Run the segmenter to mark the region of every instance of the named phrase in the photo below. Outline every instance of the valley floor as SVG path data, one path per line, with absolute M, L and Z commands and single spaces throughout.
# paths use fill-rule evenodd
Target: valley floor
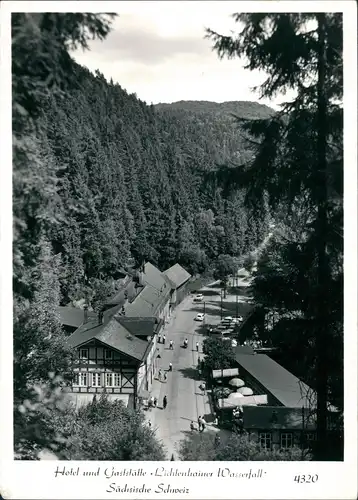
M 146 418 L 150 422 L 158 437 L 163 443 L 167 451 L 168 460 L 173 456 L 177 460 L 178 444 L 190 431 L 190 424 L 192 420 L 197 427 L 198 416 L 204 416 L 208 430 L 220 432 L 221 438 L 227 437 L 230 433 L 213 425 L 214 416 L 211 411 L 209 399 L 209 394 L 201 389 L 202 380 L 197 369 L 198 359 L 203 357 L 202 350 L 202 343 L 205 337 L 203 323 L 194 320 L 195 316 L 205 308 L 205 324 L 219 324 L 221 315 L 221 304 L 219 282 L 203 287 L 200 291 L 205 297 L 202 303 L 193 303 L 193 296 L 187 297 L 176 309 L 169 323 L 165 326 L 166 344 L 160 344 L 160 362 L 159 366 L 167 375 L 167 382 L 162 382 L 156 379 L 153 384 L 151 395 L 158 398 L 158 407 L 146 410 Z M 235 316 L 236 307 L 236 295 L 228 295 L 223 301 L 223 316 L 230 315 Z M 246 303 L 248 296 L 244 293 L 238 296 L 238 314 L 245 314 L 251 306 Z M 247 274 L 239 279 L 238 286 L 243 290 L 250 284 Z M 163 410 L 163 398 L 166 394 L 168 402 L 167 408 Z M 186 337 L 188 341 L 188 348 L 183 348 L 183 342 Z M 174 340 L 174 350 L 170 349 L 169 344 L 170 340 Z M 172 372 L 167 371 L 171 361 L 173 368 Z M 199 341 L 199 352 L 197 352 L 196 345 Z

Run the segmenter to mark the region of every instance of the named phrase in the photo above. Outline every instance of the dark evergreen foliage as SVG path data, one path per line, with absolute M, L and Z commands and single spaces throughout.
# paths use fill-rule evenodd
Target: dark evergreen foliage
M 37 451 L 56 438 L 45 417 L 31 420 L 27 411 L 35 406 L 35 412 L 57 411 L 57 393 L 53 396 L 52 386 L 59 388 L 69 374 L 71 354 L 66 348 L 55 306 L 84 298 L 98 311 L 110 290 L 110 280 L 120 271 L 150 261 L 164 269 L 178 261 L 194 274 L 208 269 L 220 253 L 235 256 L 252 249 L 264 232 L 264 213 L 257 219 L 244 208 L 244 192 L 238 191 L 226 197 L 218 186 L 213 188 L 206 183 L 204 174 L 216 168 L 216 162 L 245 155 L 245 147 L 233 128 L 231 119 L 206 113 L 194 114 L 184 110 L 180 118 L 175 111 L 159 111 L 130 95 L 117 84 L 108 81 L 98 72 L 94 75 L 74 62 L 69 51 L 77 46 L 85 48 L 91 37 L 103 39 L 109 33 L 112 15 L 39 13 L 35 14 L 14 14 L 12 20 L 13 147 L 14 283 L 14 332 L 15 446 L 21 457 L 35 458 Z M 37 401 L 33 388 L 45 387 L 42 392 L 48 394 L 49 373 L 62 375 L 62 379 L 51 377 L 51 409 L 46 408 L 50 398 Z M 32 423 L 36 428 L 32 435 Z
M 208 29 L 207 36 L 211 38 L 220 57 L 244 57 L 250 70 L 259 69 L 266 71 L 268 78 L 259 88 L 262 95 L 269 98 L 293 88 L 297 95 L 273 117 L 243 124 L 244 129 L 250 134 L 248 139 L 255 151 L 251 160 L 237 167 L 230 165 L 221 169 L 213 176 L 216 183 L 229 190 L 233 186 L 246 188 L 246 204 L 260 210 L 265 202 L 269 204 L 280 226 L 275 239 L 259 264 L 254 286 L 257 301 L 267 310 L 276 313 L 276 325 L 269 335 L 278 341 L 287 357 L 293 362 L 294 352 L 305 360 L 300 367 L 294 362 L 296 374 L 305 379 L 317 390 L 317 409 L 318 435 L 317 460 L 327 460 L 330 454 L 327 436 L 327 402 L 332 401 L 343 411 L 343 233 L 342 229 L 343 209 L 342 175 L 343 171 L 343 150 L 342 146 L 343 120 L 342 100 L 343 84 L 342 44 L 343 40 L 342 14 L 290 14 L 261 13 L 257 14 L 235 14 L 234 18 L 241 23 L 242 30 L 235 36 L 223 36 Z

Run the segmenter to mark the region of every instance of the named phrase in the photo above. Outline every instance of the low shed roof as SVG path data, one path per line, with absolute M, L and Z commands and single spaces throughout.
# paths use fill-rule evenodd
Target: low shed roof
M 316 425 L 314 416 L 310 414 L 308 409 L 303 410 L 298 408 L 282 407 L 256 406 L 242 406 L 243 410 L 244 428 L 247 429 L 267 430 L 271 429 L 288 430 L 300 430 L 304 428 L 306 431 L 315 430 Z
M 253 355 L 236 352 L 235 354 L 236 360 L 241 367 L 245 370 L 253 377 L 284 406 L 294 408 L 314 406 L 314 393 L 312 389 L 287 370 L 265 354 L 253 354 Z
M 65 326 L 78 327 L 83 323 L 84 319 L 84 309 L 77 308 L 70 306 L 60 306 L 56 308 L 60 318 L 61 324 Z M 95 318 L 96 314 L 88 310 L 88 318 Z

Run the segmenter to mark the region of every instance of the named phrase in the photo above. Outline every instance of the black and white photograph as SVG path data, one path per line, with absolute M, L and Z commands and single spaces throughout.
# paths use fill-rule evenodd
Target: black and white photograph
M 141 475 L 138 463 L 160 462 L 158 476 L 170 476 L 183 469 L 200 484 L 207 480 L 200 463 L 209 462 L 217 477 L 229 477 L 237 462 L 247 462 L 245 470 L 259 482 L 267 462 L 332 462 L 343 465 L 357 436 L 347 432 L 347 419 L 356 421 L 356 316 L 347 322 L 346 286 L 355 284 L 349 295 L 351 314 L 356 315 L 356 227 L 348 238 L 343 206 L 348 201 L 345 182 L 350 174 L 356 191 L 356 152 L 346 155 L 346 60 L 343 55 L 346 14 L 356 16 L 354 2 L 308 2 L 295 2 L 296 8 L 272 10 L 268 2 L 252 2 L 226 1 L 164 2 L 69 2 L 33 2 L 5 2 L 11 4 L 11 121 L 8 209 L 11 261 L 1 259 L 9 274 L 12 290 L 2 288 L 13 317 L 2 337 L 8 336 L 11 379 L 1 370 L 10 392 L 13 444 L 13 462 L 58 462 L 55 477 L 76 474 L 70 463 L 113 462 L 113 467 L 106 468 L 104 496 L 147 492 L 129 488 L 145 479 L 111 477 L 124 461 L 129 475 Z M 159 478 L 150 498 L 188 498 L 185 484 L 178 492 L 166 477 Z M 319 482 L 319 475 L 314 468 L 292 469 L 292 485 Z M 353 199 L 349 215 L 356 224 L 356 206 Z M 346 356 L 353 370 L 347 380 Z M 356 130 L 356 107 L 353 112 L 352 131 Z M 354 487 L 344 498 L 356 497 Z

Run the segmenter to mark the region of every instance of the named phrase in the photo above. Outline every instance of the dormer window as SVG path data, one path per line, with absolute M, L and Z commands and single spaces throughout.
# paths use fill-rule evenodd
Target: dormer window
M 88 353 L 88 349 L 80 349 L 80 358 L 83 359 L 87 359 L 87 361 L 89 356 Z
M 106 360 L 114 359 L 113 358 L 113 351 L 112 351 L 109 349 L 105 349 L 104 352 L 104 356 Z

